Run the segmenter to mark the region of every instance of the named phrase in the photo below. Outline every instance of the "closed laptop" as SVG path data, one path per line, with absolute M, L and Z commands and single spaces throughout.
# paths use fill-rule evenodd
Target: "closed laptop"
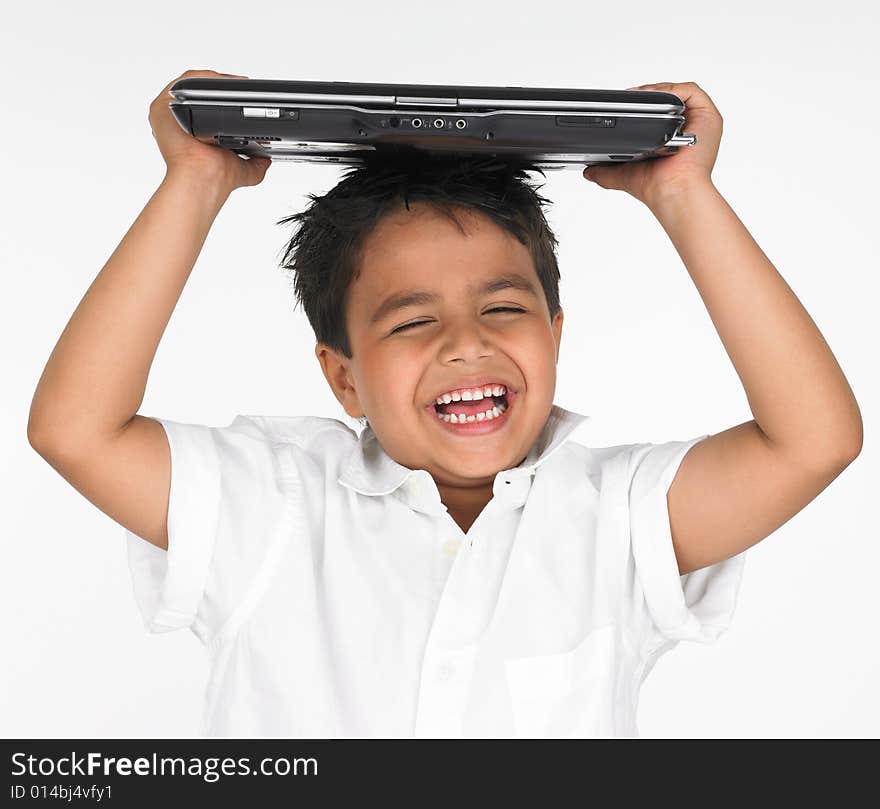
M 695 144 L 697 136 L 680 131 L 685 121 L 685 104 L 674 94 L 657 91 L 363 83 L 193 77 L 178 80 L 169 91 L 175 100 L 168 105 L 182 128 L 196 138 L 250 156 L 267 156 L 273 159 L 356 165 L 385 150 L 418 149 L 438 154 L 451 152 L 527 161 L 548 169 L 647 159 L 677 152 L 680 147 Z

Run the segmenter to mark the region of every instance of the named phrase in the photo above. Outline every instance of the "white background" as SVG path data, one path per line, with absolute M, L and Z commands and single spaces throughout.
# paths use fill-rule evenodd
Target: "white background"
M 4 737 L 193 737 L 208 672 L 203 648 L 189 631 L 148 635 L 133 598 L 121 526 L 92 505 L 30 448 L 25 434 L 30 402 L 43 367 L 76 305 L 165 175 L 147 119 L 149 103 L 167 83 L 188 69 L 210 69 L 254 78 L 615 88 L 665 81 L 698 83 L 714 100 L 725 120 L 714 182 L 816 321 L 856 392 L 866 428 L 863 453 L 824 493 L 749 553 L 732 627 L 713 645 L 683 643 L 659 662 L 642 688 L 638 719 L 642 737 L 875 737 L 880 726 L 877 583 L 880 547 L 873 511 L 878 475 L 877 321 L 877 62 L 869 57 L 880 34 L 876 6 L 867 2 L 694 4 L 630 3 L 615 13 L 602 4 L 545 1 L 540 4 L 482 3 L 89 3 L 15 4 L 4 13 L 0 45 L 4 81 L 2 215 L 3 484 L 2 565 L 3 664 L 0 668 L 0 734 Z M 541 193 L 555 202 L 547 216 L 560 241 L 561 297 L 566 312 L 555 402 L 592 417 L 576 440 L 594 446 L 685 439 L 722 430 L 752 418 L 744 391 L 685 267 L 651 211 L 624 193 L 602 190 L 574 171 L 549 172 Z M 291 230 L 274 222 L 307 205 L 306 193 L 324 193 L 340 179 L 340 167 L 278 162 L 261 186 L 236 190 L 219 214 L 159 347 L 140 413 L 225 427 L 237 414 L 324 415 L 358 427 L 337 405 L 313 353 L 314 336 L 278 262 Z

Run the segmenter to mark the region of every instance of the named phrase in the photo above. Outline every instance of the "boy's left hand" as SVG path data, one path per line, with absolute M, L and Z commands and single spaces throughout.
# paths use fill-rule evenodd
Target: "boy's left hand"
M 694 82 L 680 84 L 662 83 L 644 85 L 626 89 L 637 90 L 653 90 L 673 93 L 685 103 L 685 119 L 680 131 L 696 134 L 697 140 L 693 145 L 683 146 L 674 154 L 627 163 L 613 164 L 604 163 L 584 169 L 583 176 L 606 189 L 624 191 L 649 206 L 661 198 L 695 184 L 711 182 L 711 172 L 717 156 L 722 132 L 722 117 L 709 96 Z

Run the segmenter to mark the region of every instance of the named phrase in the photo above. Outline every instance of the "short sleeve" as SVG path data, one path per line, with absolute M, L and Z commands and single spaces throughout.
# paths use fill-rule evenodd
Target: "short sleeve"
M 715 641 L 730 625 L 736 604 L 745 558 L 745 552 L 698 570 L 680 576 L 672 542 L 667 494 L 678 469 L 688 450 L 709 435 L 704 435 L 687 441 L 635 445 L 629 457 L 627 473 L 631 562 L 633 569 L 634 603 L 643 623 L 643 651 L 648 653 L 665 644 L 685 640 L 707 643 Z
M 258 431 L 244 431 L 232 427 L 214 427 L 157 419 L 166 432 L 171 456 L 171 477 L 167 524 L 168 544 L 167 552 L 126 529 L 126 546 L 135 599 L 147 631 L 157 633 L 188 627 L 207 645 L 244 598 L 275 538 L 285 530 L 289 517 L 290 468 L 283 461 L 283 445 L 277 445 Z

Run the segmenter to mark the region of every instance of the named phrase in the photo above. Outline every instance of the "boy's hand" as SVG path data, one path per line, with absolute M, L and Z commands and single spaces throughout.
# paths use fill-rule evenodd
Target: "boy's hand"
M 592 166 L 584 170 L 583 176 L 606 189 L 625 191 L 649 206 L 658 199 L 696 183 L 711 183 L 711 172 L 717 156 L 722 132 L 722 117 L 709 96 L 692 81 L 683 84 L 663 83 L 643 85 L 626 89 L 637 90 L 654 90 L 673 93 L 685 103 L 685 121 L 680 130 L 695 134 L 698 138 L 693 145 L 680 147 L 678 153 L 635 162 Z
M 188 77 L 216 77 L 223 76 L 241 78 L 249 77 L 220 73 L 210 70 L 188 70 L 166 86 L 150 105 L 148 118 L 153 134 L 170 173 L 184 171 L 205 177 L 209 182 L 219 182 L 230 191 L 242 186 L 258 185 L 263 179 L 272 160 L 264 157 L 245 158 L 218 145 L 203 143 L 183 130 L 173 115 L 168 105 L 173 99 L 168 90 L 180 79 Z

